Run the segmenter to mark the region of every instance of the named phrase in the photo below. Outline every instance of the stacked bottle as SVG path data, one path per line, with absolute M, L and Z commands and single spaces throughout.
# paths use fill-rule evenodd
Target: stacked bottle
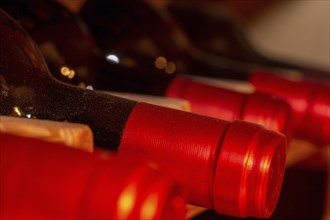
M 149 166 L 147 160 L 135 157 L 119 157 L 113 154 L 109 154 L 105 157 L 100 154 L 92 154 L 53 143 L 42 141 L 37 139 L 21 137 L 0 133 L 1 142 L 0 149 L 1 186 L 0 213 L 1 219 L 34 219 L 38 218 L 47 219 L 164 219 L 172 218 L 177 219 L 185 219 L 185 205 L 181 189 L 177 183 L 166 174 Z

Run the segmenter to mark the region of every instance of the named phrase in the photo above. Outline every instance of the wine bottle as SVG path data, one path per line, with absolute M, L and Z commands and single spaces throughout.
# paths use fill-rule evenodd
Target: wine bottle
M 311 141 L 322 148 L 330 145 L 330 86 L 326 84 L 318 83 L 310 81 L 298 80 L 291 80 L 275 75 L 269 75 L 260 71 L 251 76 L 249 80 L 260 91 L 276 94 L 288 101 L 293 109 L 294 113 L 292 116 L 293 136 Z
M 203 53 L 198 55 L 194 46 L 186 42 L 183 46 L 178 46 L 181 37 L 177 37 L 178 30 L 173 24 L 173 20 L 168 19 L 169 15 L 165 14 L 163 10 L 157 14 L 150 5 L 142 1 L 137 1 L 131 4 L 124 4 L 120 1 L 88 1 L 82 9 L 81 14 L 84 19 L 90 28 L 101 48 L 106 51 L 117 51 L 128 56 L 133 57 L 140 61 L 146 54 L 150 53 L 149 47 L 140 44 L 146 41 L 155 46 L 151 47 L 159 50 L 150 50 L 154 53 L 148 54 L 149 58 L 160 56 L 164 56 L 167 60 L 176 60 L 170 56 L 175 53 L 166 52 L 176 46 L 180 49 L 176 54 L 189 68 L 179 70 L 188 74 L 207 76 L 217 78 L 223 78 L 238 79 L 254 83 L 258 77 L 281 78 L 281 81 L 294 86 L 290 89 L 281 90 L 280 84 L 275 85 L 271 80 L 260 80 L 262 87 L 259 82 L 254 85 L 256 90 L 260 90 L 282 98 L 290 104 L 293 110 L 293 137 L 302 138 L 315 144 L 324 146 L 330 144 L 330 133 L 324 128 L 329 127 L 330 116 L 328 113 L 330 110 L 330 102 L 329 98 L 330 84 L 328 80 L 325 82 L 313 82 L 307 79 L 291 80 L 283 74 L 269 70 L 264 70 L 258 65 L 248 66 L 243 63 L 224 58 L 224 60 L 215 59 L 214 56 Z M 310 120 L 306 118 L 312 118 L 314 130 L 321 128 L 325 131 L 319 132 L 311 132 L 307 127 L 301 124 Z M 306 85 L 302 88 L 310 88 L 321 87 L 324 89 L 308 89 L 304 91 L 299 96 L 292 96 L 290 90 L 295 89 L 295 93 L 300 93 L 302 84 Z M 310 111 L 309 109 L 315 109 L 315 106 L 322 106 L 321 111 L 315 110 Z M 200 59 L 203 59 L 203 67 L 199 69 Z M 274 87 L 275 86 L 279 89 L 264 89 Z M 305 102 L 305 106 L 300 105 L 301 102 Z M 260 72 L 263 72 L 265 76 L 261 76 Z M 178 60 L 176 66 L 180 66 Z M 162 42 L 167 40 L 167 44 Z M 172 45 L 166 48 L 168 44 Z
M 1 180 L 0 213 L 1 219 L 34 219 L 38 218 L 61 219 L 165 219 L 170 217 L 176 219 L 185 219 L 185 205 L 182 192 L 179 185 L 167 175 L 160 170 L 153 169 L 145 159 L 134 157 L 124 156 L 120 157 L 114 154 L 92 154 L 78 150 L 68 148 L 62 145 L 31 138 L 20 137 L 3 133 L 0 133 L 1 141 L 0 149 L 1 165 Z
M 215 209 L 220 212 L 238 216 L 254 216 L 267 217 L 273 212 L 279 195 L 285 167 L 286 147 L 285 136 L 277 132 L 268 130 L 261 126 L 243 121 L 230 122 L 195 114 L 127 100 L 66 84 L 59 81 L 52 77 L 42 56 L 36 45 L 29 36 L 9 15 L 1 10 L 0 17 L 0 51 L 0 95 L 0 115 L 14 115 L 24 117 L 29 114 L 31 118 L 35 118 L 74 122 L 88 124 L 92 129 L 95 140 L 95 145 L 110 148 L 126 154 L 133 152 L 140 153 L 162 160 L 167 160 L 167 164 L 174 166 L 173 172 L 188 193 L 187 199 L 188 203 Z
M 41 49 L 54 75 L 57 79 L 76 85 L 76 81 L 71 81 L 67 78 L 63 80 L 63 74 L 60 70 L 65 66 L 70 66 L 77 74 L 81 68 L 75 64 L 80 63 L 88 67 L 86 70 L 93 69 L 87 73 L 99 79 L 97 86 L 93 82 L 82 79 L 79 75 L 72 77 L 86 85 L 91 84 L 97 89 L 116 90 L 116 91 L 146 93 L 156 95 L 164 95 L 187 99 L 191 103 L 193 112 L 215 117 L 226 120 L 231 120 L 240 119 L 260 124 L 270 129 L 274 129 L 283 133 L 289 137 L 290 131 L 290 110 L 286 103 L 274 97 L 264 94 L 257 94 L 245 95 L 225 89 L 210 87 L 201 85 L 199 94 L 189 92 L 189 94 L 183 94 L 184 89 L 181 89 L 180 95 L 176 92 L 170 91 L 171 88 L 178 87 L 178 82 L 185 82 L 193 84 L 197 83 L 182 75 L 176 75 L 168 74 L 172 63 L 167 61 L 165 57 L 158 57 L 155 62 L 155 65 L 143 65 L 135 61 L 135 67 L 129 67 L 125 66 L 123 59 L 117 60 L 117 64 L 105 61 L 105 58 L 95 51 L 99 51 L 96 45 L 92 42 L 92 38 L 85 29 L 82 29 L 82 22 L 79 18 L 74 16 L 67 10 L 54 2 L 34 1 L 34 6 L 23 1 L 18 4 L 19 7 L 7 7 L 10 12 L 23 24 L 28 24 L 30 20 L 36 20 L 34 25 L 25 25 L 31 35 Z M 49 12 L 49 17 L 54 17 L 54 19 L 49 19 L 41 24 L 40 20 L 45 20 L 39 14 L 38 9 Z M 217 100 L 207 97 L 210 90 L 217 95 Z M 60 58 L 55 59 L 50 54 L 58 54 L 58 57 L 63 57 L 66 62 L 62 62 Z M 78 57 L 79 62 L 73 62 L 71 57 Z M 260 105 L 259 102 L 269 103 L 269 105 Z M 201 94 L 205 94 L 203 100 L 201 100 Z M 79 44 L 89 45 L 83 47 L 78 45 Z M 77 43 L 71 43 L 76 41 L 76 39 L 80 39 Z M 68 33 L 63 36 L 61 32 Z

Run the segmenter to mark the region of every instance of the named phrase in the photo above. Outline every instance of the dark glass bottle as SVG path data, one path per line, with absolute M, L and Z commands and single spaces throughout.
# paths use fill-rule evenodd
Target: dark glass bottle
M 102 95 L 86 89 L 80 89 L 67 84 L 63 84 L 51 77 L 47 66 L 39 50 L 26 33 L 16 24 L 2 14 L 1 21 L 1 78 L 1 106 L 0 113 L 4 115 L 13 115 L 25 117 L 28 115 L 31 117 L 43 119 L 51 119 L 59 121 L 69 120 L 89 124 L 96 133 L 95 144 L 102 146 L 107 146 L 111 148 L 116 148 L 119 144 L 119 142 L 123 128 L 129 115 L 135 106 L 136 102 L 111 96 Z M 104 126 L 99 123 L 103 117 L 107 122 L 107 126 Z M 94 109 L 101 109 L 105 112 L 102 115 Z
M 0 215 L 1 219 L 137 219 L 166 219 L 170 218 L 185 219 L 185 206 L 182 192 L 179 184 L 159 169 L 152 169 L 148 164 L 148 159 L 129 156 L 120 156 L 110 153 L 92 154 L 60 145 L 31 138 L 21 137 L 0 133 L 1 144 L 0 149 L 0 171 L 1 182 Z
M 10 17 L 4 12 L 0 10 L 0 99 L 1 103 L 0 114 L 35 118 L 83 123 L 89 125 L 92 129 L 96 145 L 116 150 L 123 154 L 140 153 L 151 157 L 164 164 L 178 180 L 187 192 L 187 202 L 193 204 L 215 209 L 220 212 L 240 216 L 254 216 L 267 217 L 273 212 L 279 195 L 285 167 L 286 147 L 286 141 L 284 136 L 274 131 L 267 130 L 262 126 L 242 121 L 230 122 L 185 112 L 132 101 L 92 91 L 63 83 L 52 77 L 38 48 L 26 32 Z M 243 186 L 248 188 L 243 192 L 239 189 Z M 241 201 L 247 201 L 243 205 Z

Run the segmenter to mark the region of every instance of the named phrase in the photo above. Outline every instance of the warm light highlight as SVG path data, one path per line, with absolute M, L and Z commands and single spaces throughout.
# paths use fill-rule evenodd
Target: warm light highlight
M 61 67 L 60 71 L 62 75 L 68 77 L 70 79 L 72 79 L 75 75 L 75 71 L 68 68 L 69 67 L 64 66 L 62 67 Z
M 157 211 L 159 204 L 159 195 L 155 193 L 153 193 L 149 195 L 148 196 L 144 202 L 143 202 L 140 213 L 140 219 L 155 219 L 156 213 L 157 215 Z
M 15 106 L 14 108 L 13 106 L 13 110 L 18 116 L 22 116 L 22 113 L 19 107 Z
M 62 75 L 67 76 L 70 74 L 70 69 L 68 67 L 64 66 L 62 67 L 61 67 L 60 71 Z
M 174 62 L 168 62 L 166 68 L 165 67 L 165 72 L 169 74 L 173 74 L 175 72 L 176 68 L 176 66 Z
M 137 188 L 136 184 L 132 183 L 129 185 L 124 189 L 119 197 L 117 205 L 117 215 L 118 219 L 127 219 L 130 214 L 133 210 L 136 202 L 137 192 Z
M 167 61 L 165 57 L 159 56 L 161 57 L 157 57 L 155 61 L 155 66 L 159 69 L 163 69 L 167 67 Z
M 253 153 L 249 152 L 244 159 L 245 170 L 247 171 L 251 171 L 253 167 L 254 163 L 254 158 Z
M 315 113 L 324 117 L 330 118 L 330 110 L 328 105 L 322 104 L 317 103 L 317 105 L 316 103 L 313 109 Z

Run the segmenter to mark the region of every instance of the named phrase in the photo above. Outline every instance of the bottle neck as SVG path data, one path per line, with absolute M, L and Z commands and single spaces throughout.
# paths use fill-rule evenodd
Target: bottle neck
M 41 81 L 35 80 L 33 84 L 22 85 L 12 82 L 6 82 L 9 89 L 2 105 L 2 110 L 1 114 L 8 115 L 31 118 L 45 119 L 59 121 L 66 121 L 85 124 L 90 126 L 94 134 L 94 141 L 96 146 L 100 146 L 112 149 L 117 149 L 121 140 L 121 136 L 127 120 L 136 103 L 136 102 L 109 95 L 101 94 L 90 90 L 67 85 L 52 79 L 48 81 Z
M 56 114 L 55 119 L 66 120 L 79 123 L 88 124 L 91 128 L 94 134 L 94 141 L 96 146 L 100 146 L 112 149 L 117 149 L 120 143 L 123 130 L 124 130 L 127 120 L 132 110 L 134 109 L 136 102 L 109 95 L 106 95 L 85 89 L 82 89 L 55 83 L 51 83 L 48 89 L 47 101 L 41 103 L 48 103 L 47 105 L 43 105 L 43 112 L 45 112 L 47 118 L 51 118 L 55 108 L 56 110 Z

